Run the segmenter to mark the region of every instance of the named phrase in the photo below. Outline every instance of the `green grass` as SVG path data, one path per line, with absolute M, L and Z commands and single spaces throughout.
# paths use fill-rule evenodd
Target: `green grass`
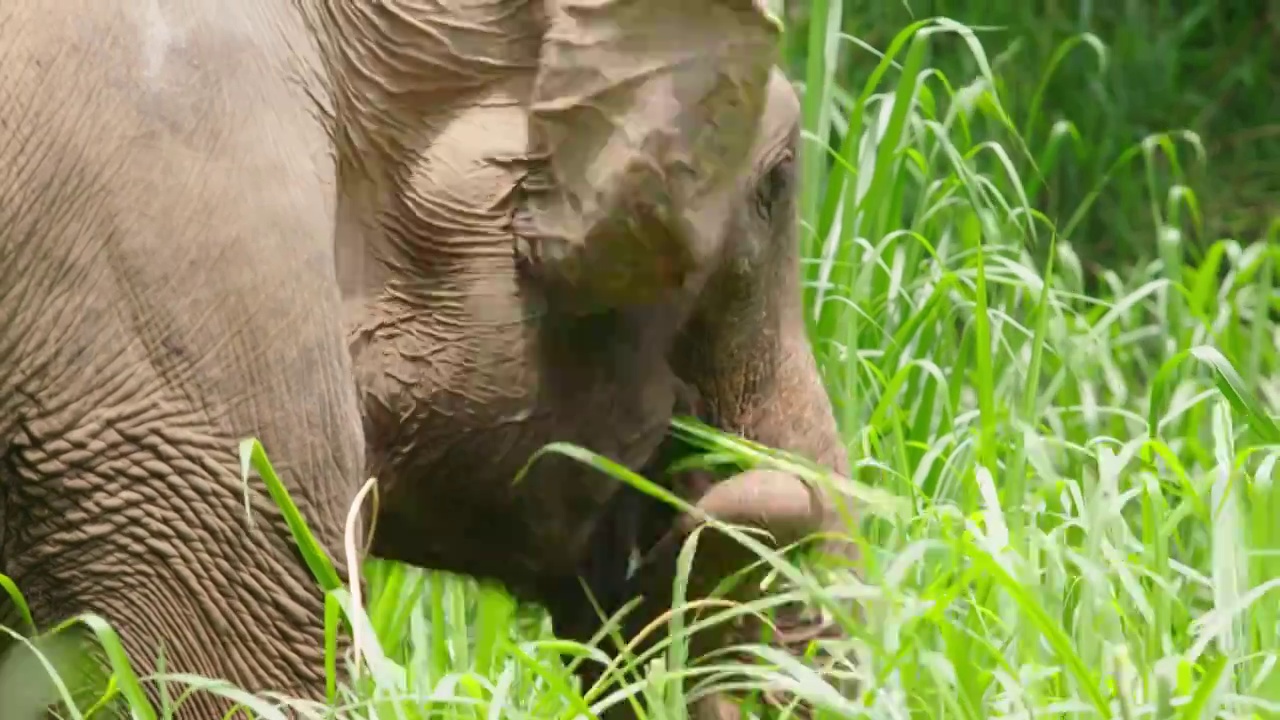
M 787 589 L 761 605 L 796 597 L 857 598 L 866 608 L 866 622 L 846 627 L 856 641 L 861 695 L 844 698 L 813 668 L 755 649 L 766 663 L 734 676 L 728 662 L 717 663 L 707 681 L 783 685 L 823 707 L 822 718 L 975 718 L 998 717 L 1260 718 L 1280 715 L 1280 492 L 1274 482 L 1280 435 L 1273 413 L 1280 398 L 1280 329 L 1272 320 L 1280 236 L 1214 240 L 1192 265 L 1182 247 L 1191 228 L 1203 227 L 1203 205 L 1186 174 L 1204 148 L 1190 131 L 1149 135 L 1119 148 L 1109 167 L 1131 178 L 1119 192 L 1103 178 L 1075 206 L 1046 211 L 1034 202 L 1070 149 L 1096 142 L 1067 124 L 1029 133 L 1043 121 L 1004 102 L 1000 72 L 980 38 L 953 22 L 921 21 L 878 43 L 881 58 L 838 36 L 844 7 L 813 0 L 802 44 L 809 48 L 799 79 L 806 88 L 803 208 L 809 329 L 860 479 L 878 492 L 862 495 L 869 513 L 853 534 L 865 548 L 863 579 L 776 562 Z M 516 607 L 500 589 L 380 561 L 365 563 L 370 592 L 360 603 L 332 579 L 322 556 L 310 565 L 332 600 L 328 618 L 355 617 L 361 626 L 361 659 L 333 658 L 356 673 L 353 682 L 332 685 L 335 700 L 351 718 L 568 718 L 612 698 L 574 689 L 559 652 L 593 653 L 555 640 L 538 610 Z M 1077 243 L 1103 197 L 1152 226 L 1151 259 L 1090 275 L 1088 242 Z M 686 669 L 679 642 L 637 686 L 653 718 L 684 718 L 678 674 Z M 946 75 L 928 62 L 938 43 L 966 50 L 971 73 Z M 847 61 L 866 65 L 865 84 L 847 88 L 838 80 Z M 1062 53 L 1106 54 L 1083 35 L 1060 46 Z M 116 693 L 137 692 L 136 681 L 117 664 Z M 106 627 L 92 626 L 107 648 L 119 647 Z M 721 445 L 718 451 L 750 458 L 755 449 Z
M 1115 162 L 1144 137 L 1176 127 L 1190 129 L 1204 138 L 1208 161 L 1183 169 L 1205 212 L 1202 226 L 1187 226 L 1187 243 L 1198 262 L 1209 245 L 1224 235 L 1262 236 L 1276 219 L 1280 182 L 1280 72 L 1280 4 L 1273 0 L 1247 4 L 1192 0 L 1158 0 L 1114 2 L 1063 2 L 1059 0 L 912 0 L 908 2 L 842 0 L 829 3 L 787 2 L 788 17 L 798 29 L 789 46 L 788 61 L 793 73 L 802 74 L 816 44 L 810 33 L 834 39 L 833 26 L 858 39 L 840 43 L 851 50 L 859 41 L 883 49 L 904 25 L 921 18 L 946 16 L 976 28 L 989 50 L 997 88 L 1023 139 L 1039 152 L 1057 143 L 1053 158 L 1037 158 L 1046 182 L 1027 187 L 1031 200 L 1062 225 L 1106 177 L 1106 189 L 1077 227 L 1072 241 L 1090 249 L 1085 265 L 1103 267 L 1118 262 L 1128 264 L 1154 253 L 1157 223 L 1145 211 L 1149 169 L 1167 181 L 1174 171 L 1158 162 L 1153 168 Z M 978 64 L 965 43 L 954 37 L 940 38 L 924 50 L 927 65 L 963 82 L 978 72 Z M 843 87 L 858 88 L 875 64 L 865 52 L 845 51 L 835 61 L 835 76 Z M 1019 172 L 1029 176 L 1033 163 L 1015 155 L 1012 159 Z M 977 134 L 989 136 L 995 125 L 976 119 Z

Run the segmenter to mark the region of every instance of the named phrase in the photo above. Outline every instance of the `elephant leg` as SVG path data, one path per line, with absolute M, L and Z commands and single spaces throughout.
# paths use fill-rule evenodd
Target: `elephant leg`
M 204 356 L 212 368 L 240 367 L 253 381 L 192 373 L 187 383 L 175 383 L 157 374 L 128 344 L 97 354 L 100 382 L 69 381 L 61 394 L 50 387 L 42 402 L 24 408 L 27 417 L 10 441 L 1 480 L 7 497 L 3 550 L 7 572 L 23 592 L 38 625 L 43 628 L 83 613 L 99 614 L 114 626 L 139 674 L 152 672 L 162 652 L 165 669 L 225 680 L 250 691 L 271 690 L 318 700 L 323 690 L 323 593 L 303 562 L 280 513 L 256 478 L 243 490 L 237 449 L 240 436 L 257 435 L 317 539 L 344 575 L 341 551 L 343 517 L 361 474 L 363 451 L 353 389 L 347 387 L 346 355 L 336 324 L 303 320 L 298 306 L 293 329 L 277 331 L 274 351 L 256 350 L 251 336 L 228 336 L 223 347 Z M 227 704 L 200 694 L 186 704 L 188 718 L 220 718 Z

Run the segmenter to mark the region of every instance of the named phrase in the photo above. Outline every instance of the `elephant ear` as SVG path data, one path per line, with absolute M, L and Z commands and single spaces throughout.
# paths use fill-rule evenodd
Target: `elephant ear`
M 519 195 L 514 222 L 518 256 L 526 270 L 569 307 L 594 310 L 653 301 L 697 278 L 717 255 L 740 174 L 746 165 L 763 108 L 780 32 L 778 24 L 756 0 L 543 0 L 546 26 L 529 115 L 529 167 Z

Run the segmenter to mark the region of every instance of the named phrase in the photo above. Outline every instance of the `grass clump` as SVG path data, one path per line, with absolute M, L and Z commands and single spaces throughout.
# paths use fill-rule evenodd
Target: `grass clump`
M 1113 167 L 1137 168 L 1142 186 L 1125 186 L 1126 210 L 1151 220 L 1153 256 L 1135 265 L 1087 272 L 1088 252 L 1075 240 L 1109 185 L 1099 184 L 1073 208 L 1049 215 L 1034 202 L 1063 152 L 1092 141 L 1067 124 L 1026 135 L 1041 119 L 1015 113 L 1003 101 L 1000 69 L 972 29 L 948 20 L 916 21 L 885 42 L 878 55 L 839 35 L 841 7 L 816 0 L 810 5 L 804 85 L 803 213 L 807 324 L 851 454 L 875 508 L 853 534 L 865 549 L 862 579 L 775 562 L 789 589 L 759 607 L 796 597 L 862 601 L 866 623 L 846 622 L 858 653 L 859 694 L 842 696 L 831 679 L 761 646 L 751 650 L 766 663 L 740 672 L 721 662 L 707 672 L 708 682 L 785 687 L 817 705 L 822 718 L 1263 718 L 1280 714 L 1280 492 L 1274 482 L 1280 431 L 1273 417 L 1280 394 L 1280 330 L 1272 320 L 1280 247 L 1275 236 L 1215 239 L 1195 263 L 1183 249 L 1186 225 L 1201 218 L 1201 203 L 1182 171 L 1204 152 L 1196 133 L 1171 131 L 1142 137 L 1121 152 Z M 369 594 L 358 603 L 316 560 L 311 565 L 331 596 L 331 627 L 344 617 L 361 627 L 360 659 L 332 657 L 354 671 L 352 682 L 330 686 L 342 718 L 573 718 L 620 699 L 574 688 L 559 653 L 597 654 L 553 639 L 542 613 L 517 606 L 499 589 L 373 559 L 364 565 Z M 683 718 L 681 645 L 676 642 L 646 679 L 633 682 L 653 718 Z M 928 62 L 939 41 L 963 46 L 973 72 L 947 75 Z M 861 87 L 841 87 L 838 70 L 852 51 L 873 66 Z M 750 462 L 752 448 L 725 440 L 716 450 Z M 1082 36 L 1074 44 L 1104 56 L 1104 46 Z

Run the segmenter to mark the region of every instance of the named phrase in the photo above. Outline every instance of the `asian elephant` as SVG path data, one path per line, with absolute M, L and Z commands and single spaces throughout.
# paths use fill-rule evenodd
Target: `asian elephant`
M 0 11 L 0 569 L 21 587 L 39 624 L 91 610 L 110 620 L 143 670 L 164 648 L 166 668 L 232 680 L 242 688 L 322 696 L 322 599 L 267 494 L 251 487 L 248 525 L 236 451 L 240 436 L 260 437 L 288 490 L 341 572 L 343 519 L 363 478 L 377 476 L 380 496 L 369 545 L 375 555 L 501 581 L 519 598 L 544 604 L 571 638 L 588 630 L 579 578 L 605 594 L 660 593 L 669 575 L 661 555 L 688 522 L 627 499 L 613 480 L 566 458 L 546 455 L 511 483 L 533 453 L 550 441 L 571 441 L 637 469 L 654 466 L 674 413 L 692 411 L 718 427 L 804 454 L 843 473 L 846 462 L 801 322 L 792 161 L 798 133 L 797 99 L 772 62 L 778 29 L 752 0 L 149 0 L 133 3 L 13 0 Z M 756 471 L 730 478 L 706 492 L 707 509 L 770 527 L 773 507 L 789 534 L 829 526 L 837 504 L 776 473 Z M 221 702 L 195 695 L 183 717 L 219 718 Z M 626 576 L 627 552 L 638 545 L 657 554 L 634 579 Z M 637 527 L 656 518 L 661 532 L 646 541 Z

